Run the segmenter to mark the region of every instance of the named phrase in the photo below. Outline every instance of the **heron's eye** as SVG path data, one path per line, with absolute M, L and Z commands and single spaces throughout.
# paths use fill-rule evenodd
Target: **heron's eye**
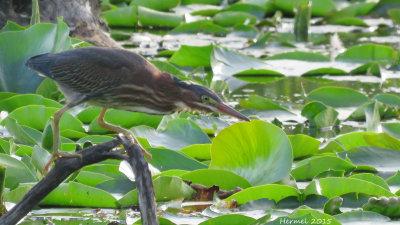
M 210 102 L 210 98 L 208 96 L 204 95 L 201 97 L 203 103 L 207 103 Z

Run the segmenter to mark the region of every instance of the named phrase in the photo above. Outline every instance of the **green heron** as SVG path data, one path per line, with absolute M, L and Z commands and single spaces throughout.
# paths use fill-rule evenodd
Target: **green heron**
M 45 172 L 56 157 L 82 157 L 77 153 L 59 152 L 59 122 L 64 112 L 73 107 L 85 102 L 89 104 L 102 107 L 98 120 L 100 126 L 114 132 L 125 134 L 134 144 L 138 144 L 137 140 L 129 130 L 104 122 L 104 116 L 107 108 L 112 108 L 154 114 L 163 115 L 186 109 L 209 112 L 222 112 L 233 116 L 239 119 L 249 121 L 248 118 L 222 102 L 220 98 L 212 91 L 200 85 L 180 80 L 168 73 L 162 72 L 140 55 L 125 50 L 105 48 L 90 47 L 64 51 L 56 54 L 49 53 L 33 56 L 25 62 L 26 66 L 44 76 L 54 80 L 67 99 L 67 104 L 54 114 L 53 155 L 45 169 Z M 141 147 L 144 154 L 151 158 L 150 154 Z

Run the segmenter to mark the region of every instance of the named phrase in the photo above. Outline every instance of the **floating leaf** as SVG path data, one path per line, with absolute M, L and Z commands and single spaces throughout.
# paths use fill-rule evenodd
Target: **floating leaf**
M 337 220 L 343 224 L 362 223 L 374 223 L 378 224 L 388 222 L 390 221 L 390 218 L 381 214 L 369 211 L 348 211 L 350 212 L 345 212 L 334 216 Z
M 161 176 L 153 180 L 156 202 L 164 202 L 172 200 L 175 200 L 180 198 L 189 199 L 195 194 L 195 191 L 179 177 Z M 124 207 L 138 204 L 137 188 L 125 194 L 119 201 L 118 199 L 118 204 L 122 207 Z
M 289 52 L 281 53 L 265 58 L 268 60 L 285 60 L 283 59 L 290 60 L 296 60 L 307 61 L 318 62 L 322 61 L 322 62 L 326 61 L 330 61 L 330 58 L 326 56 L 319 53 L 310 52 L 298 51 L 292 51 L 294 52 Z
M 58 109 L 56 108 L 37 105 L 30 105 L 28 106 L 24 106 L 17 109 L 10 113 L 7 117 L 17 120 L 20 125 L 24 125 L 39 130 L 43 130 L 46 124 L 50 117 L 54 115 L 54 114 Z M 70 129 L 81 132 L 85 132 L 80 121 L 74 117 L 68 112 L 65 112 L 62 117 L 60 121 L 60 130 Z M 25 116 L 29 114 L 29 117 Z M 30 118 L 36 118 L 33 120 Z M 4 124 L 4 121 L 1 122 Z
M 37 182 L 37 178 L 32 173 L 24 163 L 8 155 L 0 153 L 0 165 L 5 166 L 6 168 L 5 187 L 8 188 L 12 189 L 16 188 L 20 183 Z
M 132 0 L 130 4 L 131 5 L 136 5 L 145 7 L 156 10 L 161 11 L 168 11 L 173 8 L 179 5 L 180 1 L 181 0 L 171 0 L 167 1 L 161 0 Z
M 327 105 L 334 107 L 352 107 L 360 105 L 368 101 L 368 97 L 361 93 L 353 89 L 341 87 L 331 87 L 323 87 L 316 89 L 312 91 L 308 94 L 308 98 L 316 101 L 320 101 Z
M 392 136 L 398 138 L 396 139 L 400 139 L 400 123 L 385 123 L 381 125 L 383 126 L 382 127 L 385 132 Z
M 242 122 L 236 123 L 224 129 L 214 138 L 211 149 L 211 161 L 210 168 L 217 169 L 222 169 L 231 171 L 247 179 L 252 185 L 256 185 L 272 183 L 287 177 L 290 171 L 293 157 L 290 142 L 285 133 L 277 127 L 271 124 L 261 121 L 254 120 L 250 122 Z
M 123 7 L 112 10 L 111 10 L 104 12 L 102 17 L 107 21 L 108 25 L 113 26 L 126 26 L 130 27 L 137 26 L 138 24 L 138 10 L 137 6 L 132 6 L 130 7 Z
M 309 136 L 302 134 L 297 134 L 295 135 L 288 135 L 289 139 L 291 142 L 293 150 L 293 154 L 294 158 L 295 159 L 314 154 L 318 152 L 319 144 L 320 146 L 321 142 Z
M 212 45 L 204 46 L 193 46 L 181 45 L 178 51 L 175 52 L 172 56 L 169 61 L 179 66 L 190 66 L 195 68 L 200 66 L 209 67 L 210 65 L 210 57 L 212 50 L 213 52 L 213 47 Z
M 227 6 L 229 7 L 224 8 L 224 11 L 233 11 L 246 12 L 252 15 L 257 17 L 259 19 L 263 19 L 265 15 L 265 7 L 266 3 L 264 6 L 260 6 L 256 4 L 252 4 L 240 2 L 237 2 L 237 3 Z
M 260 96 L 255 95 L 251 95 L 247 98 L 249 99 L 239 99 L 239 103 L 241 107 L 246 108 L 261 110 L 276 110 L 289 111 L 289 110 L 266 98 L 264 98 Z
M 138 16 L 140 25 L 146 27 L 177 27 L 183 21 L 183 17 L 180 15 L 173 13 L 162 12 L 151 9 L 144 7 L 139 6 L 138 9 Z
M 256 220 L 254 218 L 238 214 L 226 214 L 228 215 L 223 215 L 212 218 L 200 223 L 199 225 L 216 225 L 214 224 L 223 225 L 241 225 L 248 224 Z
M 150 163 L 155 167 L 161 171 L 169 170 L 173 169 L 190 170 L 203 169 L 207 168 L 207 166 L 193 159 L 187 157 L 179 152 L 167 149 L 162 149 L 150 148 L 149 151 L 152 155 L 152 159 Z
M 309 120 L 310 126 L 310 127 L 318 129 L 321 129 L 326 127 L 330 127 L 336 125 L 338 122 L 337 118 L 338 114 L 336 110 L 331 107 L 327 106 L 322 103 L 318 102 L 308 102 L 304 107 L 301 112 L 301 115 L 305 117 Z
M 192 158 L 199 160 L 210 160 L 211 158 L 211 144 L 196 144 L 185 147 L 179 151 L 183 152 L 186 155 L 190 156 Z
M 201 144 L 210 143 L 210 140 L 207 134 L 203 132 L 197 124 L 191 120 L 181 119 L 176 119 L 168 121 L 166 128 L 162 130 L 155 130 L 149 127 L 144 126 L 140 126 L 132 128 L 133 133 L 137 136 L 145 138 L 148 140 L 152 147 L 162 146 L 169 149 L 178 150 L 190 145 L 195 144 Z
M 387 105 L 396 107 L 400 107 L 400 97 L 396 95 L 392 94 L 384 93 L 380 94 L 375 95 L 373 99 L 375 99 Z
M 313 179 L 317 175 L 325 171 L 332 170 L 343 170 L 347 172 L 347 173 L 351 171 L 357 167 L 349 162 L 334 156 L 316 156 L 304 160 L 297 163 L 296 168 L 291 171 L 291 175 L 297 180 L 306 180 Z
M 389 191 L 390 191 L 389 186 L 384 179 L 380 177 L 377 175 L 369 173 L 358 173 L 360 174 L 355 174 L 349 177 L 351 178 L 355 178 L 365 180 L 380 186 L 385 189 Z
M 363 180 L 354 178 L 329 177 L 327 178 L 322 178 L 317 181 L 313 181 L 307 186 L 305 190 L 305 194 L 308 195 L 312 194 L 325 196 L 329 198 L 340 196 L 344 194 L 351 193 L 363 193 L 368 195 L 379 196 L 385 196 L 389 197 L 394 196 L 394 194 L 378 185 L 372 183 L 368 181 Z
M 9 98 L 1 100 L 0 103 L 0 109 L 6 111 L 11 112 L 17 108 L 28 105 L 42 105 L 48 107 L 52 107 L 61 108 L 62 106 L 61 104 L 53 100 L 44 98 L 42 96 L 33 94 L 26 94 L 24 95 L 19 95 L 13 96 Z
M 24 63 L 29 57 L 43 53 L 50 52 L 59 52 L 70 48 L 71 43 L 68 36 L 69 32 L 69 27 L 59 18 L 57 24 L 43 23 L 34 25 L 24 30 L 4 32 L 0 33 L 0 79 L 1 77 L 0 91 L 4 91 L 24 93 L 34 93 L 43 79 L 43 77 L 38 76 L 36 72 L 29 70 L 24 65 Z
M 214 22 L 219 25 L 226 27 L 234 26 L 235 25 L 248 23 L 249 24 L 255 24 L 258 19 L 258 18 L 248 13 L 239 11 L 222 11 L 224 12 L 217 13 L 213 18 Z
M 225 199 L 225 201 L 236 200 L 239 205 L 243 204 L 247 202 L 259 199 L 266 198 L 272 200 L 273 200 L 277 203 L 278 202 L 282 199 L 291 196 L 298 197 L 300 193 L 297 189 L 290 186 L 277 184 L 269 184 L 265 185 L 262 185 L 254 187 L 251 187 L 236 193 Z
M 364 64 L 350 71 L 350 74 L 359 75 L 372 75 L 380 77 L 381 75 L 380 67 L 379 63 L 372 61 L 371 62 L 367 62 Z
M 213 23 L 211 20 L 201 20 L 197 21 L 193 21 L 195 22 L 181 24 L 170 31 L 171 34 L 184 33 L 188 33 L 193 34 L 202 33 L 220 35 L 225 35 L 229 33 L 230 33 L 230 31 L 223 27 Z
M 314 76 L 331 75 L 345 75 L 349 74 L 345 71 L 344 70 L 331 67 L 328 67 L 324 68 L 320 68 L 311 70 L 304 73 L 300 76 Z
M 78 207 L 92 207 L 94 208 L 99 207 L 103 207 L 116 208 L 116 199 L 109 193 L 103 190 L 92 187 L 82 184 L 74 182 L 70 182 L 68 183 L 64 183 L 59 186 L 48 195 L 44 198 L 40 205 L 68 206 L 71 207 L 75 206 Z
M 336 9 L 336 7 L 333 1 L 331 0 L 312 0 L 312 15 L 315 16 L 324 16 L 330 11 L 332 11 Z M 273 0 L 273 2 L 277 8 L 285 12 L 286 13 L 291 14 L 295 13 L 293 11 L 297 6 L 300 3 L 304 1 L 302 0 Z
M 383 63 L 387 63 L 389 64 L 394 60 L 396 53 L 393 49 L 389 47 L 384 45 L 372 44 L 361 44 L 363 45 L 353 46 L 351 47 L 344 52 L 340 54 L 336 57 L 336 60 L 341 61 L 358 62 L 365 63 L 369 61 L 377 61 Z
M 238 187 L 245 189 L 246 188 L 251 187 L 250 183 L 245 179 L 238 175 L 229 171 L 224 170 L 206 169 L 200 169 L 190 172 L 186 173 L 179 177 L 183 178 L 182 179 L 191 181 L 193 183 L 201 184 L 210 187 L 216 185 L 220 187 L 220 189 L 227 190 L 232 190 Z

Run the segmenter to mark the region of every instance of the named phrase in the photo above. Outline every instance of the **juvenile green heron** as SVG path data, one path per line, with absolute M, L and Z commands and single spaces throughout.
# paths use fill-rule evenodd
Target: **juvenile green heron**
M 104 122 L 104 116 L 107 108 L 112 108 L 159 115 L 170 114 L 176 111 L 187 109 L 209 112 L 221 112 L 249 122 L 248 118 L 223 103 L 217 94 L 202 86 L 192 83 L 183 81 L 167 73 L 162 72 L 140 55 L 125 50 L 92 47 L 64 51 L 56 54 L 47 53 L 32 57 L 25 62 L 26 66 L 42 75 L 54 80 L 67 99 L 67 104 L 54 114 L 53 156 L 45 169 L 45 171 L 55 158 L 60 156 L 69 157 L 82 157 L 77 153 L 59 152 L 59 121 L 64 112 L 73 107 L 85 102 L 102 108 L 98 121 L 100 126 L 114 132 L 123 134 L 131 139 L 132 143 L 139 144 L 129 130 Z M 151 158 L 150 154 L 142 148 L 143 153 Z

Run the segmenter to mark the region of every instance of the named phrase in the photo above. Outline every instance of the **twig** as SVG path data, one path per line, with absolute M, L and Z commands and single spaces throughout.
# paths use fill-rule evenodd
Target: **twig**
M 140 212 L 141 213 L 142 225 L 158 225 L 159 223 L 157 217 L 156 210 L 156 206 L 153 183 L 151 174 L 149 169 L 148 164 L 144 157 L 139 145 L 132 145 L 130 141 L 126 138 L 122 136 L 119 136 L 128 154 L 129 158 L 128 162 L 132 168 L 134 173 L 138 192 L 138 196 Z
M 114 139 L 110 141 L 86 148 L 78 152 L 82 154 L 82 159 L 78 158 L 59 158 L 56 162 L 55 167 L 41 180 L 31 189 L 27 193 L 20 202 L 15 205 L 10 211 L 0 218 L 0 224 L 5 225 L 11 225 L 15 224 L 25 216 L 53 190 L 60 184 L 71 174 L 84 166 L 102 161 L 108 159 L 121 159 L 121 154 L 113 153 L 109 151 L 122 143 L 120 139 Z

